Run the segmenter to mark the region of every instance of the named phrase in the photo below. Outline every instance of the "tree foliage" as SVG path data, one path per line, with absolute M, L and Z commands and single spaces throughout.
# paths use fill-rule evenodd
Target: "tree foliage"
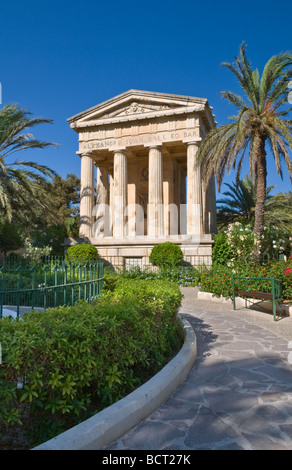
M 49 142 L 45 142 L 37 139 L 30 133 L 26 130 L 40 124 L 47 123 L 51 123 L 52 119 L 38 118 L 32 118 L 31 114 L 28 110 L 22 109 L 17 104 L 9 104 L 0 109 L 0 206 L 2 213 L 10 222 L 16 210 L 21 211 L 22 206 L 34 206 L 42 209 L 44 205 L 42 189 L 46 185 L 47 178 L 50 178 L 56 173 L 47 166 L 38 164 L 34 162 L 25 160 L 11 160 L 11 156 L 17 152 L 29 149 L 41 149 L 55 144 Z
M 256 202 L 256 183 L 250 179 L 248 175 L 246 175 L 243 180 L 239 180 L 238 183 L 233 182 L 232 184 L 224 183 L 228 190 L 223 192 L 224 198 L 217 200 L 217 206 L 218 210 L 217 214 L 219 227 L 225 226 L 234 221 L 243 222 L 254 222 Z M 269 186 L 266 190 L 266 202 L 270 200 L 272 197 L 270 193 L 274 188 L 274 186 Z
M 291 108 L 282 108 L 288 101 L 289 85 L 292 75 L 292 53 L 281 53 L 270 58 L 263 70 L 261 77 L 257 69 L 253 69 L 246 55 L 246 47 L 244 43 L 240 47 L 239 57 L 235 57 L 235 63 L 223 63 L 236 77 L 241 88 L 244 93 L 244 97 L 230 91 L 224 91 L 220 94 L 238 109 L 237 115 L 231 117 L 231 122 L 213 129 L 208 133 L 200 148 L 197 163 L 201 165 L 203 178 L 208 181 L 212 174 L 216 175 L 219 191 L 226 172 L 237 167 L 237 183 L 239 179 L 243 161 L 248 153 L 250 178 L 256 182 L 256 199 L 254 233 L 260 239 L 263 231 L 266 191 L 267 164 L 266 149 L 269 144 L 274 159 L 277 172 L 281 177 L 285 165 L 289 175 L 292 180 L 292 165 L 289 154 L 289 149 L 292 150 L 292 121 L 286 118 Z M 255 255 L 259 256 L 260 245 L 258 243 Z

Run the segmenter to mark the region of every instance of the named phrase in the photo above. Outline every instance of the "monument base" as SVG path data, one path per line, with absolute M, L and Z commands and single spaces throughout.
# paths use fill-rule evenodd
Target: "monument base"
M 183 253 L 185 262 L 190 265 L 195 267 L 202 266 L 212 266 L 212 246 L 213 244 L 212 235 L 208 234 L 197 236 L 197 240 L 192 239 L 185 236 L 175 237 L 165 237 L 152 239 L 146 236 L 133 239 L 115 239 L 112 237 L 107 237 L 99 239 L 95 238 L 69 238 L 65 239 L 64 244 L 65 253 L 69 246 L 75 245 L 81 243 L 89 243 L 97 248 L 100 258 L 104 260 L 105 264 L 113 267 L 122 269 L 137 266 L 142 269 L 150 265 L 149 258 L 152 249 L 155 245 L 169 241 L 178 245 L 181 249 Z

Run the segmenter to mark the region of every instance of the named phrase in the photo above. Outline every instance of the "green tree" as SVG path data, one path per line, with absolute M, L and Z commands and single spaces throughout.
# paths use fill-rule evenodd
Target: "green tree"
M 54 205 L 56 209 L 59 220 L 64 222 L 66 218 L 77 215 L 79 210 L 79 205 L 80 199 L 79 195 L 80 189 L 80 179 L 76 175 L 72 174 L 67 174 L 66 178 L 62 178 L 60 175 L 56 174 L 51 182 L 49 182 L 49 191 L 52 193 L 54 201 Z
M 248 175 L 246 175 L 243 180 L 239 180 L 238 183 L 233 182 L 232 184 L 225 183 L 228 189 L 227 191 L 223 192 L 224 198 L 217 200 L 217 204 L 218 212 L 217 210 L 218 225 L 223 227 L 234 221 L 245 222 L 254 222 L 256 199 L 256 183 L 250 179 Z M 274 186 L 269 186 L 266 190 L 266 204 L 272 197 L 270 193 Z
M 265 216 L 265 223 L 269 223 L 273 225 L 286 232 L 288 236 L 292 237 L 292 191 L 285 193 L 281 192 L 271 197 L 266 205 Z
M 42 187 L 40 183 L 45 184 L 48 177 L 52 177 L 55 173 L 49 167 L 25 160 L 20 161 L 16 160 L 12 161 L 9 158 L 17 152 L 29 149 L 41 149 L 54 144 L 36 139 L 27 129 L 43 123 L 51 123 L 52 119 L 38 118 L 31 117 L 31 113 L 15 104 L 9 104 L 0 109 L 0 209 L 10 222 L 14 212 L 19 206 L 31 204 L 38 206 L 43 207 L 43 203 L 40 193 Z
M 9 223 L 7 219 L 0 219 L 0 252 L 6 255 L 8 252 L 16 250 L 24 246 L 24 238 L 21 230 L 19 226 L 11 223 Z
M 235 63 L 225 63 L 221 64 L 234 73 L 244 93 L 245 98 L 233 92 L 225 91 L 221 93 L 223 97 L 237 107 L 239 113 L 231 118 L 232 122 L 213 129 L 208 133 L 200 148 L 198 155 L 198 164 L 201 164 L 203 178 L 208 181 L 213 172 L 216 176 L 219 191 L 225 173 L 237 166 L 237 180 L 238 182 L 243 161 L 248 150 L 249 156 L 249 170 L 251 179 L 256 180 L 256 198 L 254 232 L 257 242 L 254 254 L 259 260 L 260 250 L 260 241 L 263 231 L 266 195 L 267 161 L 266 147 L 269 143 L 276 165 L 277 173 L 282 176 L 283 168 L 283 162 L 285 162 L 290 178 L 292 179 L 292 165 L 288 151 L 292 149 L 292 121 L 286 118 L 290 109 L 283 109 L 282 105 L 287 104 L 289 85 L 292 75 L 292 53 L 283 53 L 273 56 L 265 65 L 261 78 L 257 69 L 253 70 L 246 54 L 244 42 L 240 48 L 239 57 L 235 57 Z

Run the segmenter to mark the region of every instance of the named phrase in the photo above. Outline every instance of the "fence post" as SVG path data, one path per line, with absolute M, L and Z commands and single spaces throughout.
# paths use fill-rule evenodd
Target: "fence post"
M 64 270 L 64 283 L 63 281 L 64 285 L 64 305 L 67 305 L 67 265 L 66 262 L 63 266 Z
M 73 307 L 74 303 L 74 291 L 75 275 L 75 263 L 73 263 L 72 270 L 72 276 L 71 280 L 72 284 L 71 293 L 71 304 Z
M 89 281 L 90 279 L 89 286 L 89 296 L 88 301 L 91 302 L 92 296 L 92 281 L 91 283 L 92 277 L 92 265 L 93 264 L 89 263 Z
M 86 302 L 87 298 L 87 283 L 86 285 L 87 277 L 87 263 L 85 263 L 84 268 L 84 277 L 85 281 L 84 286 L 84 299 Z
M 276 309 L 275 292 L 275 280 L 274 276 L 271 276 L 271 285 L 272 295 L 272 299 L 273 315 L 274 321 L 276 321 Z
M 78 269 L 79 286 L 78 291 L 78 299 L 80 302 L 81 298 L 81 287 L 82 275 L 80 262 L 77 267 Z
M 58 273 L 57 275 L 58 269 L 56 265 L 54 267 L 54 307 L 58 306 L 57 305 L 57 293 L 58 277 Z
M 17 318 L 19 317 L 20 309 L 20 275 L 21 267 L 20 265 L 17 269 L 18 274 L 17 289 Z
M 36 274 L 36 270 L 35 266 L 31 268 L 32 276 L 32 296 L 31 305 L 32 309 L 34 309 L 35 297 L 35 282 Z
M 236 309 L 235 300 L 235 277 L 233 272 L 232 275 L 232 284 L 233 300 L 233 307 L 234 311 Z
M 1 284 L 0 301 L 0 319 L 2 318 L 3 314 L 3 309 L 4 291 L 4 277 L 5 267 L 3 267 L 0 269 L 1 275 Z

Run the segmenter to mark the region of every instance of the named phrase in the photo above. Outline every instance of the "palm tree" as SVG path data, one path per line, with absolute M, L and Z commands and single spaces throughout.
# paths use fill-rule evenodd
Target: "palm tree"
M 40 193 L 41 183 L 44 183 L 44 188 L 47 177 L 51 177 L 56 173 L 46 166 L 29 161 L 10 161 L 9 158 L 15 153 L 26 149 L 43 148 L 54 144 L 49 142 L 45 142 L 35 139 L 33 135 L 27 132 L 27 129 L 43 123 L 51 123 L 52 119 L 38 118 L 30 118 L 31 113 L 15 104 L 9 104 L 0 109 L 0 208 L 9 221 L 12 219 L 13 210 L 19 206 L 33 203 L 42 207 L 43 205 L 42 198 Z
M 213 129 L 208 133 L 200 148 L 198 155 L 198 164 L 201 164 L 203 178 L 208 180 L 213 173 L 217 176 L 217 185 L 219 191 L 225 173 L 237 166 L 237 174 L 236 179 L 238 183 L 243 161 L 248 150 L 249 156 L 249 171 L 251 179 L 256 181 L 256 201 L 254 231 L 257 241 L 261 238 L 263 231 L 266 191 L 267 166 L 266 149 L 268 143 L 274 157 L 278 175 L 282 176 L 284 160 L 290 177 L 292 180 L 292 165 L 288 151 L 292 149 L 292 121 L 286 118 L 290 109 L 281 110 L 281 106 L 287 103 L 289 85 L 292 75 L 291 65 L 292 53 L 282 53 L 274 56 L 266 63 L 261 78 L 257 69 L 253 70 L 246 56 L 245 46 L 244 42 L 240 48 L 239 57 L 235 57 L 235 63 L 223 63 L 222 65 L 231 70 L 236 76 L 245 95 L 245 100 L 239 95 L 229 91 L 221 92 L 222 96 L 238 108 L 238 114 L 231 118 L 232 122 Z M 255 252 L 257 258 L 260 254 L 259 244 Z
M 243 180 L 239 180 L 237 184 L 234 181 L 232 184 L 224 183 L 228 190 L 223 192 L 224 198 L 217 200 L 218 212 L 217 210 L 218 224 L 224 226 L 225 226 L 234 221 L 245 222 L 254 222 L 255 209 L 256 203 L 256 184 L 246 174 Z M 266 190 L 266 204 L 272 197 L 270 193 L 274 186 L 269 186 Z
M 265 214 L 265 222 L 273 225 L 287 233 L 291 238 L 292 234 L 292 191 L 285 193 L 278 193 L 270 198 L 270 199 L 266 205 Z

